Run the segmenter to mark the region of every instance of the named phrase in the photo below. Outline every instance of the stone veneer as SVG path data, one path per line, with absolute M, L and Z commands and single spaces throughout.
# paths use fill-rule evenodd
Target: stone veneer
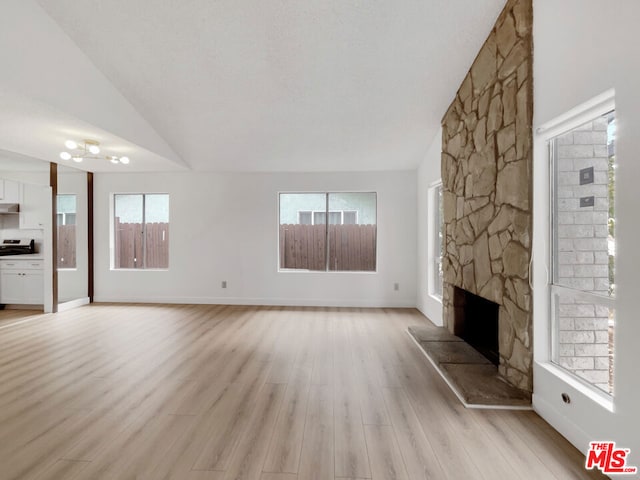
M 497 303 L 499 307 L 499 327 L 500 373 L 509 383 L 528 392 L 532 392 L 532 301 L 529 283 L 529 264 L 531 251 L 532 129 L 532 0 L 508 0 L 494 27 L 475 60 L 442 121 L 443 129 L 442 173 L 445 244 L 443 258 L 444 291 L 443 304 L 445 325 L 454 333 L 453 287 L 457 286 Z

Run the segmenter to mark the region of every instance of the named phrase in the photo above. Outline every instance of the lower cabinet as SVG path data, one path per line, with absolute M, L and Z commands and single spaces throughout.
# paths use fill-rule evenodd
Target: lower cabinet
M 0 261 L 0 304 L 31 304 L 36 305 L 43 304 L 44 300 L 44 284 L 43 265 L 42 261 L 16 260 L 10 261 Z

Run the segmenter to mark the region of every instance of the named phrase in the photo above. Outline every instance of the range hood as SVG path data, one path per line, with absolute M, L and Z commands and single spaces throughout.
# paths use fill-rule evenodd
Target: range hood
M 19 204 L 13 203 L 0 203 L 0 214 L 15 214 L 19 213 Z

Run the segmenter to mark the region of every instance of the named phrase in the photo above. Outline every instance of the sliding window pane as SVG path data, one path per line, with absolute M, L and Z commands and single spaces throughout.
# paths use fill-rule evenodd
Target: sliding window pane
M 376 271 L 377 201 L 376 193 L 372 192 L 364 193 L 328 193 L 328 201 L 330 214 L 329 237 L 329 270 L 338 271 Z M 350 212 L 349 221 L 354 223 L 331 222 L 331 214 L 335 212 L 341 216 L 343 212 Z
M 283 194 L 279 197 L 279 246 L 280 260 L 279 264 L 281 269 L 318 270 L 322 271 L 326 270 L 326 194 L 322 193 Z
M 58 248 L 57 269 L 76 269 L 76 210 L 77 206 L 75 194 L 62 194 L 57 196 L 57 224 Z
M 114 196 L 115 206 L 115 211 L 114 228 L 115 234 L 114 257 L 114 268 L 143 268 L 143 195 L 139 194 L 118 194 Z
M 145 222 L 144 229 L 146 242 L 145 245 L 145 268 L 152 269 L 164 269 L 168 268 L 169 256 L 169 196 L 166 194 L 147 194 L 144 196 L 145 210 Z

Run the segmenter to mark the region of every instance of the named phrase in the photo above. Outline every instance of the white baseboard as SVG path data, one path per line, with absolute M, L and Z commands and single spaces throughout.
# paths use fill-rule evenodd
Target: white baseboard
M 96 295 L 93 302 L 108 303 L 156 303 L 179 304 L 200 304 L 245 305 L 287 306 L 330 307 L 384 308 L 416 308 L 415 298 L 407 299 L 360 299 L 356 300 L 340 299 L 312 299 L 290 298 L 256 298 L 234 297 L 134 297 L 104 296 Z
M 61 303 L 58 306 L 58 312 L 63 312 L 81 306 L 86 305 L 90 303 L 89 297 L 81 298 Z
M 550 403 L 540 396 L 534 393 L 532 397 L 532 403 L 534 411 L 570 442 L 574 446 L 586 456 L 586 448 L 594 439 L 584 431 L 581 427 L 570 421 L 566 415 L 559 411 Z

